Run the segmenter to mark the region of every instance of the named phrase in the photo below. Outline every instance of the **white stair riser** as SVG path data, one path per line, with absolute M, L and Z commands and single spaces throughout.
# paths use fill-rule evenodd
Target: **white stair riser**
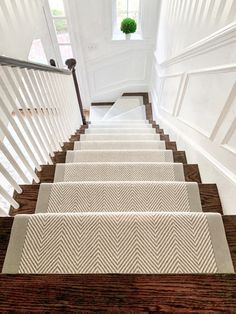
M 60 182 L 103 181 L 172 181 L 185 181 L 185 178 L 183 168 L 183 164 L 161 163 L 131 163 L 79 163 L 57 164 L 55 173 L 54 182 Z
M 90 128 L 85 130 L 85 134 L 124 134 L 122 133 L 129 134 L 156 134 L 156 130 L 153 128 L 142 128 L 137 129 L 127 128 L 122 129 L 110 128 L 102 128 L 94 129 Z
M 159 183 L 161 182 L 83 182 L 79 183 L 68 183 L 46 184 L 41 184 L 36 209 L 36 213 L 67 213 L 72 212 L 76 213 L 83 212 L 95 212 L 99 213 L 106 212 L 201 212 L 202 210 L 200 197 L 197 183 L 177 182 Z
M 161 151 L 163 150 L 157 151 L 152 150 L 142 151 L 131 151 L 133 150 L 127 151 L 121 151 L 113 150 L 115 151 L 95 150 L 82 150 L 78 151 L 68 151 L 66 157 L 66 163 L 83 162 L 173 162 L 173 155 L 172 151 Z
M 110 121 L 109 120 L 105 121 L 100 122 L 102 121 L 91 122 L 93 123 L 90 125 L 101 125 L 112 124 L 110 123 L 115 124 L 121 124 L 128 125 L 129 127 L 137 124 L 141 124 L 144 125 L 149 124 L 149 121 L 147 120 L 114 120 Z
M 161 149 L 163 150 L 166 149 L 165 142 L 163 141 L 143 141 L 145 142 L 134 141 L 130 142 L 126 141 L 122 142 L 116 141 L 117 142 L 109 141 L 93 141 L 95 142 L 89 141 L 87 142 L 85 141 L 81 142 L 75 142 L 74 146 L 74 150 L 93 150 L 91 149 L 100 150 L 117 150 L 121 149 L 122 150 L 137 149 L 141 150 L 142 149 L 148 149 L 152 150 Z
M 122 124 L 109 124 L 95 125 L 93 124 L 88 127 L 91 129 L 108 128 L 123 129 L 127 129 L 127 127 L 129 128 L 130 126 Z M 152 125 L 148 124 L 136 124 L 132 126 L 132 129 L 140 129 L 145 128 L 143 129 L 148 128 L 152 128 Z
M 80 137 L 80 141 L 132 141 L 137 140 L 137 136 L 140 141 L 150 141 L 155 140 L 159 141 L 160 139 L 160 135 L 158 134 L 116 134 L 91 134 L 81 134 Z

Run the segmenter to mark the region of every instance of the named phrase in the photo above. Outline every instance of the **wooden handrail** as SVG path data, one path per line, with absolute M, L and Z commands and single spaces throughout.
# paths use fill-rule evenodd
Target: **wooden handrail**
M 71 72 L 67 70 L 58 68 L 51 66 L 41 64 L 32 62 L 25 61 L 17 59 L 7 57 L 3 56 L 0 56 L 0 65 L 6 66 L 7 65 L 13 67 L 25 68 L 29 69 L 38 70 L 42 71 L 59 73 L 67 75 L 71 75 Z
M 80 91 L 76 74 L 76 60 L 74 59 L 68 59 L 67 61 L 66 59 L 66 64 L 68 67 L 68 68 L 72 73 L 75 87 L 78 101 L 79 106 L 83 123 L 83 125 L 86 125 L 86 119 L 84 114 L 82 101 L 81 98 Z

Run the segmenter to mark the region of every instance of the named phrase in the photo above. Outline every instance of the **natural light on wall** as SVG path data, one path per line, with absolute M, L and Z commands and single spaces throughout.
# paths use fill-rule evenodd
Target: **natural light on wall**
M 114 0 L 113 13 L 113 40 L 123 40 L 125 39 L 125 35 L 121 32 L 120 28 L 122 20 L 127 17 L 134 19 L 137 23 L 137 30 L 135 34 L 132 34 L 131 39 L 142 39 L 141 29 L 141 25 L 140 13 L 141 7 L 140 0 Z
M 34 62 L 44 64 L 48 64 L 48 63 L 45 52 L 43 46 L 43 45 L 40 39 L 36 39 L 34 40 L 33 40 L 30 51 L 28 58 L 28 60 Z
M 53 21 L 57 39 L 57 44 L 59 45 L 60 55 L 61 53 L 62 64 L 65 65 L 65 61 L 70 58 L 73 58 L 73 53 L 72 49 L 70 36 L 69 34 L 67 17 L 66 17 L 64 5 L 63 0 L 48 0 Z

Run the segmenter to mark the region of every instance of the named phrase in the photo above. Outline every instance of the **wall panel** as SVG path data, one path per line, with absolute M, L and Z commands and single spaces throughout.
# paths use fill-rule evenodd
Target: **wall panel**
M 181 1 L 173 0 L 171 4 L 167 1 L 162 2 L 161 16 L 153 65 L 150 89 L 153 105 L 154 118 L 170 135 L 172 139 L 177 141 L 179 149 L 186 150 L 188 162 L 199 164 L 203 182 L 217 182 L 225 214 L 236 214 L 236 90 L 236 2 L 231 0 L 227 1 L 221 0 L 185 0 Z M 183 73 L 178 77 L 176 73 Z

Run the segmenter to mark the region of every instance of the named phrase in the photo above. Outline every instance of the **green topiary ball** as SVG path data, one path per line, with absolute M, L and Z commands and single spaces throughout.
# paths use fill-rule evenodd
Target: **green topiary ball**
M 121 31 L 126 34 L 135 33 L 135 32 L 137 28 L 137 24 L 135 20 L 130 18 L 126 18 L 122 21 L 121 26 Z

